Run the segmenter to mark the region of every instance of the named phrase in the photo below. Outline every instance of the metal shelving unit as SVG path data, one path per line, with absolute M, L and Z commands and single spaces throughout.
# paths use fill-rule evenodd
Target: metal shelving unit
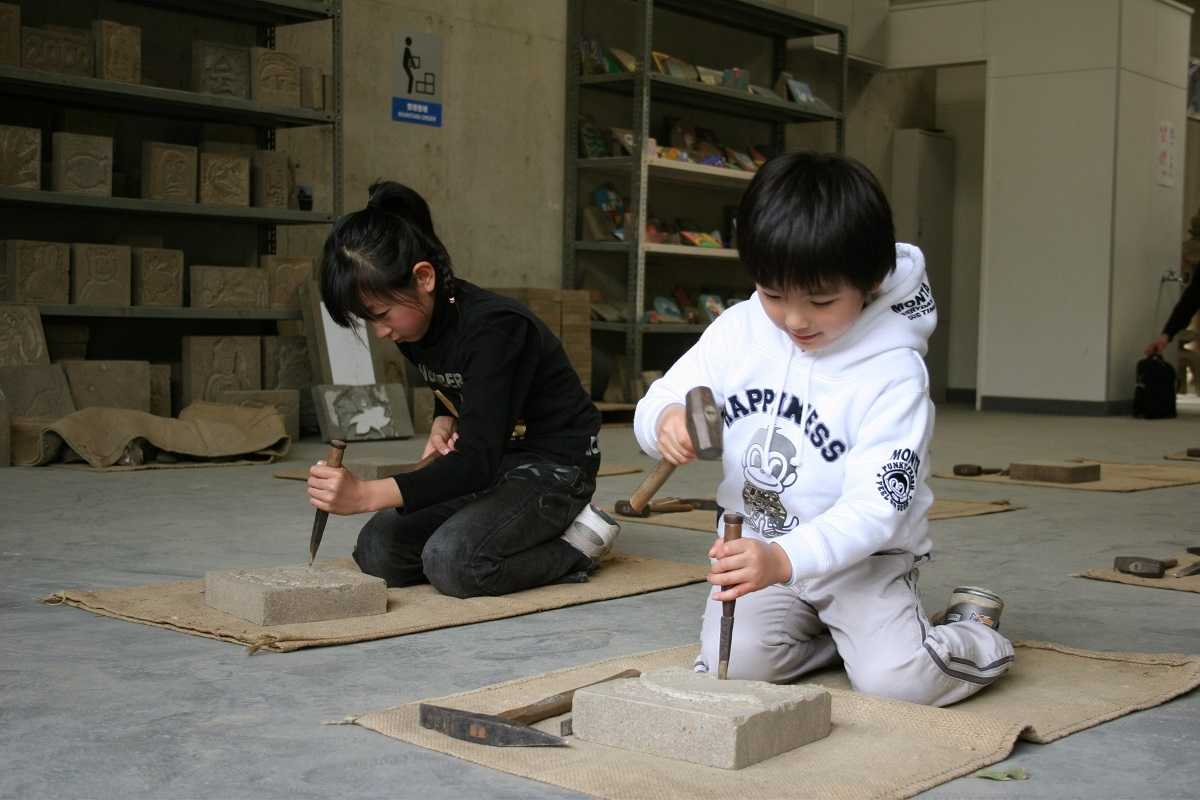
M 115 197 L 109 198 L 43 190 L 31 190 L 0 187 L 0 207 L 19 207 L 62 208 L 76 210 L 184 218 L 271 225 L 319 224 L 333 222 L 333 215 L 325 212 L 303 211 L 278 208 L 240 207 L 174 203 L 133 198 Z
M 40 314 L 44 316 L 102 318 L 178 319 L 231 320 L 266 320 L 271 321 L 301 319 L 300 312 L 273 309 L 212 309 L 183 307 L 130 306 L 126 307 L 43 304 L 39 306 Z
M 628 0 L 636 15 L 636 47 L 631 51 L 641 65 L 653 64 L 655 10 L 664 10 L 764 38 L 771 52 L 772 72 L 768 85 L 786 68 L 788 39 L 833 35 L 837 37 L 840 72 L 836 102 L 828 112 L 784 100 L 691 81 L 643 69 L 630 74 L 580 75 L 578 44 L 583 35 L 583 0 L 569 0 L 568 12 L 564 224 L 564 287 L 576 288 L 576 260 L 579 253 L 623 253 L 627 260 L 627 304 L 636 315 L 644 308 L 647 262 L 663 258 L 694 259 L 698 262 L 736 261 L 737 250 L 646 243 L 642 239 L 647 217 L 647 196 L 656 183 L 682 184 L 709 191 L 728 192 L 731 205 L 754 177 L 750 172 L 649 158 L 641 144 L 649 137 L 651 109 L 662 103 L 771 124 L 773 146 L 781 151 L 787 124 L 824 123 L 834 124 L 836 151 L 844 151 L 846 86 L 848 75 L 847 31 L 845 26 L 757 0 Z M 579 158 L 579 112 L 583 92 L 615 93 L 632 98 L 633 157 Z M 633 218 L 627 242 L 579 241 L 580 218 L 578 196 L 580 175 L 588 172 L 629 177 L 628 210 Z M 636 377 L 643 368 L 643 336 L 652 334 L 699 335 L 707 324 L 647 324 L 636 320 L 628 322 L 593 322 L 592 331 L 624 335 L 625 354 L 629 361 L 630 397 Z

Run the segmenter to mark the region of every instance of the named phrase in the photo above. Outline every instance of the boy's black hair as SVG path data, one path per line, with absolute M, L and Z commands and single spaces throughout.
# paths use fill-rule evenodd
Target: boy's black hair
M 324 245 L 320 274 L 320 286 L 322 298 L 333 321 L 340 326 L 349 327 L 355 318 L 370 320 L 375 318 L 367 309 L 364 297 L 384 299 L 394 297 L 413 286 L 413 265 L 426 260 L 436 268 L 437 291 L 454 302 L 454 278 L 448 253 L 435 233 L 428 204 L 415 190 L 396 182 L 378 181 L 370 186 L 368 205 L 363 209 L 343 216 L 335 224 Z
M 840 155 L 803 152 L 784 155 L 771 159 L 759 169 L 742 199 L 737 218 L 736 249 L 756 284 L 783 291 L 794 289 L 810 292 L 846 283 L 865 293 L 872 291 L 895 267 L 895 234 L 890 206 L 877 180 L 862 163 Z

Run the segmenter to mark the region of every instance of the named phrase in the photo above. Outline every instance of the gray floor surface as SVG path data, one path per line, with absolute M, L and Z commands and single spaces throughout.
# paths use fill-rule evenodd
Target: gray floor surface
M 273 466 L 109 474 L 43 468 L 0 471 L 0 797 L 41 798 L 558 798 L 578 795 L 410 746 L 354 726 L 322 726 L 324 721 L 596 660 L 695 641 L 706 588 L 700 585 L 504 620 L 355 645 L 249 657 L 242 647 L 37 603 L 36 598 L 64 588 L 124 586 L 202 576 L 207 569 L 303 562 L 312 518 L 300 483 L 272 479 Z M 1123 495 L 934 480 L 934 493 L 943 498 L 1010 499 L 1029 507 L 1019 512 L 932 523 L 937 560 L 922 570 L 921 591 L 927 607 L 941 607 L 954 584 L 987 584 L 1007 598 L 1003 631 L 1014 639 L 1040 639 L 1091 649 L 1200 653 L 1200 595 L 1081 580 L 1070 575 L 1127 553 L 1163 556 L 1200 543 L 1200 486 Z M 1047 745 L 1019 744 L 1006 765 L 1025 767 L 1032 779 L 1018 784 L 961 778 L 926 793 L 944 798 L 1190 798 L 1199 797 L 1200 692 Z M 933 459 L 936 467 L 967 460 L 1000 466 L 1016 458 L 1091 457 L 1156 463 L 1166 452 L 1200 444 L 1200 415 L 1160 422 L 987 414 L 953 407 L 940 410 Z M 703 563 L 709 539 L 701 534 L 627 523 L 619 547 L 626 552 Z M 608 428 L 601 435 L 606 462 L 648 465 L 626 428 Z M 718 467 L 701 463 L 678 472 L 667 490 L 673 494 L 711 494 Z M 321 555 L 348 555 L 362 519 L 333 518 Z M 601 478 L 597 499 L 607 505 L 630 493 L 640 476 Z M 351 447 L 363 455 L 390 451 L 415 458 L 422 444 L 416 441 Z M 293 466 L 320 456 L 321 444 L 305 441 L 288 458 Z

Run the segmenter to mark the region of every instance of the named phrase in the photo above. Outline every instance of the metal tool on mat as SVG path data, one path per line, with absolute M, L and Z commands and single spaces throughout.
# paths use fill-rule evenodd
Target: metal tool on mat
M 718 671 L 718 679 L 723 680 L 727 679 L 728 666 L 731 650 L 736 600 L 722 601 L 722 615 L 720 629 Z M 727 512 L 724 516 L 724 540 L 728 542 L 735 541 L 741 538 L 742 532 L 743 516 L 735 512 Z
M 317 508 L 310 538 L 310 558 L 309 565 L 312 565 L 321 543 L 329 514 L 323 510 Z M 347 446 L 345 441 L 335 439 L 330 442 L 330 448 L 325 460 L 328 467 L 341 468 L 344 453 Z
M 953 473 L 955 476 L 968 477 L 975 477 L 983 475 L 1006 475 L 1008 470 L 999 468 L 985 468 L 977 464 L 957 464 L 953 466 Z
M 536 723 L 571 711 L 574 693 L 579 689 L 613 680 L 640 677 L 640 671 L 631 669 L 610 676 L 601 680 L 556 694 L 531 704 L 492 715 L 424 703 L 419 704 L 419 721 L 421 726 L 460 740 L 494 746 L 567 746 L 565 739 L 532 727 Z
M 1144 578 L 1163 578 L 1166 570 L 1177 565 L 1177 559 L 1157 559 L 1145 557 L 1133 557 L 1126 556 L 1114 558 L 1114 569 L 1118 572 Z

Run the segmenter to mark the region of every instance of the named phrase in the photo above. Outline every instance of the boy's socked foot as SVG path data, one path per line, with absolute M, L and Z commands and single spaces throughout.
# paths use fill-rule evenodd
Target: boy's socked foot
M 1004 601 L 999 595 L 985 588 L 973 586 L 960 586 L 953 590 L 949 604 L 945 610 L 931 616 L 930 621 L 935 625 L 966 621 L 980 623 L 998 631 L 1000 619 L 1004 606 Z

